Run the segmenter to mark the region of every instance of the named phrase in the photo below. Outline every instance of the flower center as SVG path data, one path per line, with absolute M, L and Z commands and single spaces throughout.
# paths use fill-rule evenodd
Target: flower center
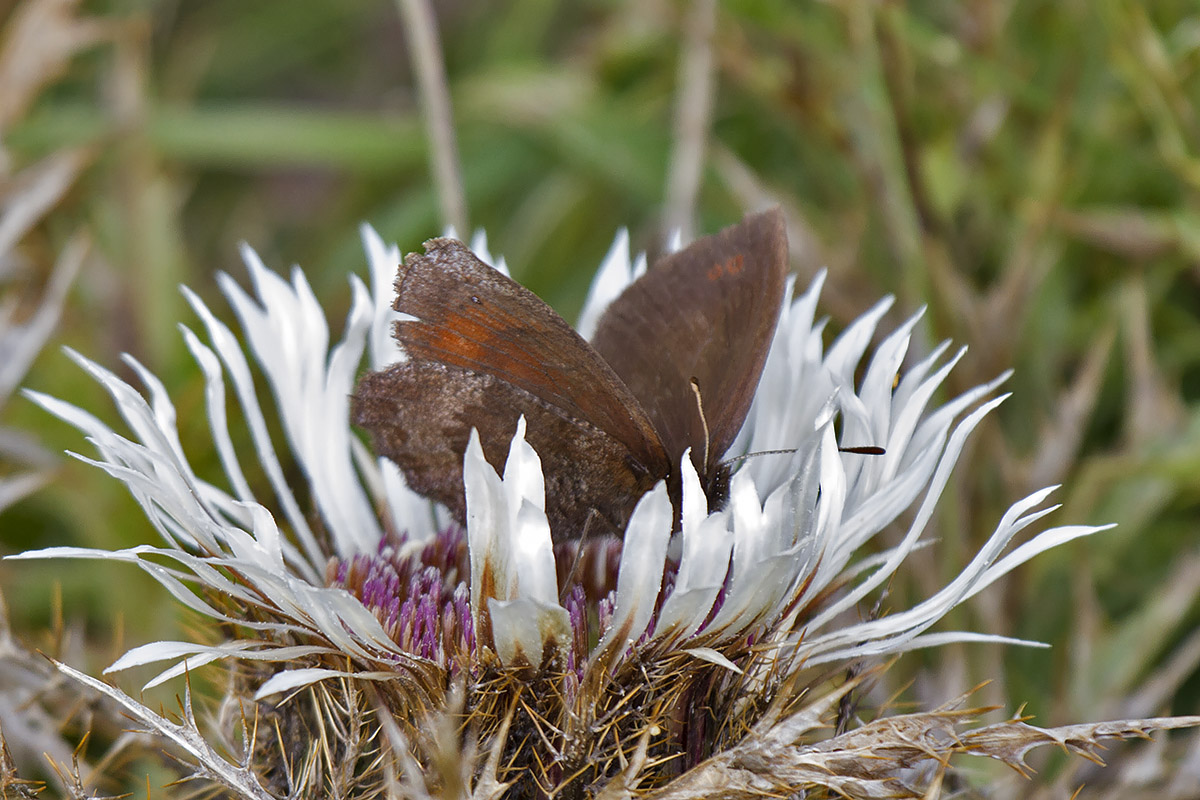
M 470 602 L 470 560 L 465 529 L 452 524 L 427 541 L 411 541 L 406 534 L 389 533 L 382 539 L 375 553 L 359 554 L 347 560 L 331 558 L 326 567 L 326 584 L 348 590 L 377 618 L 389 636 L 403 651 L 433 661 L 454 674 L 471 663 L 477 646 Z M 554 546 L 560 602 L 569 613 L 573 636 L 566 667 L 580 675 L 589 653 L 611 621 L 621 554 L 621 540 L 609 537 L 584 542 L 564 542 Z M 672 581 L 666 580 L 664 596 Z

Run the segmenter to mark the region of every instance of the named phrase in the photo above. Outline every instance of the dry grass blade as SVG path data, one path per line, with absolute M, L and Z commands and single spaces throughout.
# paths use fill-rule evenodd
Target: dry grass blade
M 13 390 L 23 379 L 29 367 L 46 342 L 59 320 L 68 289 L 83 265 L 89 245 L 83 236 L 75 239 L 60 256 L 45 293 L 32 317 L 23 324 L 14 324 L 0 308 L 0 408 L 4 405 Z
M 71 285 L 81 268 L 88 249 L 86 237 L 78 233 L 60 255 L 42 294 L 31 311 L 21 308 L 15 292 L 0 297 L 0 410 L 4 407 L 15 389 L 21 382 L 58 323 Z M 0 280 L 8 280 L 18 263 L 12 254 L 19 241 L 57 205 L 90 159 L 85 150 L 59 151 L 8 179 L 0 166 Z M 0 459 L 43 470 L 53 462 L 53 457 L 30 436 L 0 428 Z M 3 476 L 0 480 L 0 511 L 41 487 L 46 481 L 45 474 L 35 471 Z M 7 87 L 0 74 L 0 98 L 7 97 Z
M 674 143 L 667 179 L 664 219 L 666 231 L 680 231 L 684 242 L 694 238 L 696 202 L 704 169 L 706 147 L 714 99 L 712 46 L 716 22 L 717 3 L 713 0 L 699 0 L 688 6 L 683 46 L 678 73 L 679 86 L 676 102 L 674 126 Z
M 616 778 L 606 784 L 596 796 L 596 800 L 628 800 L 633 796 L 647 762 L 648 751 L 652 738 L 660 732 L 656 726 L 651 726 L 646 728 L 638 738 L 636 748 L 621 772 Z
M 472 800 L 499 800 L 508 790 L 512 785 L 512 781 L 500 781 L 498 775 L 500 760 L 507 742 L 509 732 L 516 709 L 515 702 L 511 707 L 500 728 L 492 739 L 484 765 L 476 781 L 475 786 L 471 794 Z
M 381 713 L 379 717 L 382 729 L 393 755 L 392 759 L 386 765 L 388 769 L 387 784 L 391 796 L 410 798 L 414 800 L 430 800 L 433 796 L 428 789 L 422 769 L 412 754 L 410 743 L 404 733 L 391 715 L 387 713 Z
M 113 34 L 110 24 L 95 19 L 76 17 L 78 0 L 39 0 L 19 4 L 4 33 L 4 40 L 0 48 L 0 98 L 0 131 L 7 128 L 24 113 L 43 88 L 63 73 L 72 57 L 81 50 L 104 40 Z
M 1059 209 L 1054 212 L 1053 221 L 1061 230 L 1076 239 L 1098 249 L 1138 262 L 1144 263 L 1153 259 L 1165 258 L 1184 247 L 1183 238 L 1174 220 L 1136 208 L 1090 208 L 1077 210 Z
M 1139 682 L 1139 687 L 1135 690 L 1119 704 L 1126 714 L 1135 716 L 1146 713 L 1153 709 L 1161 709 L 1168 704 L 1171 698 L 1200 666 L 1200 629 L 1194 629 L 1174 650 L 1165 660 Z
M 1089 348 L 1072 382 L 1060 393 L 1052 419 L 1041 426 L 1039 444 L 1024 484 L 1032 488 L 1060 483 L 1077 461 L 1083 444 L 1085 431 L 1092 419 L 1115 338 L 1115 331 L 1110 327 L 1098 335 Z
M 1017 719 L 995 724 L 962 735 L 962 748 L 971 754 L 999 759 L 1023 774 L 1030 773 L 1023 759 L 1033 749 L 1046 745 L 1056 745 L 1070 752 L 1102 764 L 1098 751 L 1103 748 L 1102 742 L 1115 739 L 1148 738 L 1152 732 L 1190 727 L 1200 725 L 1200 716 L 1118 720 L 1062 726 L 1053 728 L 1037 728 Z
M 1197 599 L 1192 502 L 1200 474 L 1184 417 L 1195 405 L 1200 192 L 1200 122 L 1189 86 L 1200 72 L 1194 11 L 1111 0 L 1098 4 L 926 4 L 648 3 L 483 5 L 396 0 L 397 8 L 347 4 L 222 4 L 229 13 L 153 4 L 134 10 L 62 0 L 16 0 L 0 22 L 0 279 L 48 285 L 0 307 L 0 407 L 46 340 L 82 255 L 81 224 L 98 248 L 64 317 L 63 337 L 86 353 L 139 440 L 111 431 L 75 378 L 40 360 L 31 383 L 78 405 L 89 436 L 122 456 L 107 461 L 178 550 L 144 546 L 148 520 L 101 479 L 53 488 L 0 520 L 7 551 L 61 543 L 121 549 L 101 560 L 136 560 L 206 621 L 179 643 L 149 614 L 137 615 L 152 645 L 118 662 L 123 669 L 175 651 L 236 658 L 213 725 L 187 703 L 175 714 L 34 656 L 0 630 L 0 721 L 12 752 L 0 752 L 0 796 L 32 797 L 31 777 L 57 796 L 133 789 L 143 763 L 166 754 L 174 784 L 151 796 L 452 798 L 456 800 L 819 797 L 1070 796 L 1078 776 L 1138 799 L 1153 754 L 1159 783 L 1200 775 L 1200 748 L 1179 767 L 1183 736 L 1117 749 L 1104 776 L 1085 758 L 1039 777 L 1054 789 L 1027 786 L 1026 754 L 1045 743 L 1094 760 L 1102 744 L 1196 721 L 1136 719 L 1186 705 L 1200 658 L 1200 635 L 1187 627 Z M 786 524 L 776 529 L 770 495 L 725 526 L 735 544 L 701 583 L 690 555 L 648 575 L 643 597 L 700 604 L 690 632 L 595 652 L 621 591 L 566 594 L 578 619 L 570 658 L 517 668 L 465 633 L 490 610 L 450 603 L 470 568 L 468 536 L 460 559 L 389 561 L 388 588 L 347 597 L 321 566 L 376 554 L 375 527 L 415 545 L 429 509 L 403 514 L 384 466 L 364 450 L 343 475 L 325 468 L 342 462 L 341 388 L 296 402 L 335 374 L 348 381 L 357 344 L 379 345 L 397 256 L 431 233 L 430 192 L 412 179 L 432 172 L 443 220 L 467 233 L 464 176 L 470 180 L 472 217 L 538 291 L 564 302 L 615 225 L 631 225 L 612 258 L 647 244 L 658 220 L 687 232 L 770 203 L 785 209 L 794 267 L 830 270 L 798 361 L 837 438 L 862 416 L 890 452 L 817 475 L 785 499 Z M 893 624 L 929 644 L 958 633 L 904 624 L 959 595 L 941 583 L 969 560 L 1013 495 L 1051 482 L 1072 486 L 1059 522 L 1121 520 L 1123 530 L 956 608 L 946 621 L 962 629 L 1056 644 L 1056 655 L 1007 660 L 957 645 L 858 676 L 875 633 Z M 943 505 L 931 516 L 868 493 L 877 474 L 908 474 L 900 440 L 923 441 L 925 410 L 1013 367 L 1016 397 L 962 448 L 964 469 L 938 486 Z M 253 275 L 268 326 L 233 300 L 245 340 L 227 341 L 229 317 L 207 311 L 208 268 L 225 264 L 238 238 L 266 247 L 265 262 L 302 262 L 322 278 Z M 358 279 L 341 345 L 318 302 L 347 262 L 347 227 L 368 219 L 375 321 Z M 37 485 L 43 465 L 10 446 L 17 432 L 0 428 L 0 507 Z M 1043 729 L 971 708 L 1012 698 L 1065 719 L 1121 718 L 1121 722 Z M 114 585 L 107 568 L 83 572 L 70 594 L 147 607 L 159 598 Z M 841 523 L 857 538 L 885 505 L 872 543 L 844 563 L 846 577 L 817 582 L 848 537 L 803 535 Z M 894 339 L 881 324 L 848 324 L 886 292 L 898 296 L 890 316 L 930 309 Z M 962 370 L 922 383 L 910 415 L 908 378 L 938 370 L 947 337 L 973 348 Z M 144 364 L 142 404 L 107 382 L 119 348 Z M 789 646 L 823 636 L 845 640 L 845 659 L 802 666 Z M 210 336 L 174 338 L 181 282 Z M 11 567 L 25 629 L 43 624 L 28 587 L 41 576 Z M 987 678 L 988 692 L 940 709 L 927 698 Z M 42 423 L 14 401 L 4 422 L 36 433 Z M 92 624 L 84 655 L 54 655 L 76 665 L 104 658 Z M 744 601 L 747 627 L 725 641 L 718 630 Z M 859 368 L 846 357 L 870 339 L 888 343 Z M 986 757 L 982 776 L 955 771 L 967 754 Z M 867 391 L 853 397 L 825 385 L 832 373 Z M 915 555 L 901 568 L 872 571 L 894 552 Z M 419 620 L 441 629 L 413 651 Z M 910 551 L 905 527 L 936 545 Z M 396 86 L 401 61 L 411 65 L 412 87 Z M 71 753 L 84 729 L 96 754 Z M 336 462 L 307 448 L 316 441 L 338 450 Z M 756 569 L 759 545 L 783 550 Z M 912 638 L 878 639 L 887 652 Z M 893 708 L 915 686 L 915 706 Z M 780 409 L 807 405 L 798 391 Z
M 62 150 L 51 155 L 0 182 L 0 210 L 0 253 L 6 253 L 59 202 L 91 158 L 90 152 L 84 149 Z
M 1200 717 L 1134 719 L 1042 729 L 1016 718 L 972 731 L 963 729 L 990 708 L 956 709 L 965 697 L 936 711 L 883 717 L 844 734 L 812 744 L 797 744 L 797 733 L 813 729 L 813 721 L 832 708 L 847 687 L 843 687 L 767 729 L 757 729 L 746 738 L 647 796 L 656 800 L 688 800 L 704 798 L 753 798 L 783 795 L 823 788 L 854 799 L 935 796 L 953 755 L 973 755 L 1001 760 L 1025 776 L 1029 771 L 1023 760 L 1030 750 L 1051 743 L 1095 761 L 1104 740 L 1144 738 L 1154 731 L 1200 725 Z
M 412 51 L 413 68 L 418 80 L 431 154 L 433 178 L 438 191 L 443 224 L 452 225 L 465 235 L 468 230 L 467 208 L 444 63 L 432 6 L 425 0 L 397 0 L 397 4 L 404 21 L 409 45 Z
M 1137 446 L 1160 440 L 1181 428 L 1186 417 L 1186 411 L 1177 391 L 1170 383 L 1155 354 L 1147 290 L 1143 280 L 1133 278 L 1124 288 L 1120 310 L 1124 325 L 1126 352 L 1126 367 L 1130 377 L 1127 389 L 1129 411 L 1126 417 L 1126 435 L 1132 445 Z

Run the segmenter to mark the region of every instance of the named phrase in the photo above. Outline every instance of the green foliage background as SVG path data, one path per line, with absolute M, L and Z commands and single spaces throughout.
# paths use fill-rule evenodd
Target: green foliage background
M 1047 555 L 952 619 L 953 625 L 1050 641 L 1054 649 L 949 648 L 906 660 L 918 696 L 940 699 L 990 678 L 984 698 L 1027 706 L 1044 723 L 1200 708 L 1200 516 L 1200 323 L 1200 9 L 1190 0 L 1063 2 L 912 2 L 728 0 L 718 6 L 714 41 L 715 97 L 696 215 L 698 231 L 712 231 L 771 201 L 789 214 L 801 286 L 823 265 L 831 271 L 822 306 L 837 330 L 888 292 L 897 296 L 892 323 L 928 306 L 914 349 L 923 352 L 946 337 L 970 348 L 949 390 L 961 390 L 1014 367 L 1013 396 L 975 436 L 935 521 L 940 545 L 921 555 L 910 586 L 891 586 L 890 606 L 944 584 L 968 559 L 1011 501 L 1044 484 L 1064 483 L 1053 524 L 1117 522 L 1119 528 Z M 6 133 L 5 144 L 17 166 L 67 146 L 88 146 L 93 160 L 69 195 L 21 247 L 46 270 L 69 237 L 83 230 L 95 245 L 58 333 L 25 382 L 119 424 L 108 398 L 56 348 L 65 344 L 116 370 L 128 351 L 164 380 L 178 406 L 185 448 L 201 474 L 218 475 L 203 415 L 203 385 L 175 325 L 196 323 L 176 288 L 185 283 L 229 319 L 213 275 L 223 269 L 244 282 L 238 242 L 249 242 L 274 269 L 301 264 L 338 331 L 349 301 L 347 271 L 366 272 L 357 228 L 364 220 L 409 251 L 442 229 L 404 29 L 392 3 L 356 1 L 97 2 L 74 11 L 106 25 L 104 41 L 77 54 Z M 519 278 L 571 319 L 616 230 L 627 225 L 637 248 L 656 248 L 671 155 L 687 4 L 678 1 L 436 3 L 472 228 L 481 226 Z M 182 635 L 173 602 L 127 565 L 0 564 L 0 580 L 20 633 L 46 647 L 57 580 L 67 621 L 85 620 L 76 665 L 102 668 L 128 645 Z M 131 546 L 154 534 L 118 484 L 86 465 L 64 460 L 53 484 L 0 517 L 0 547 L 5 553 L 52 545 Z M 52 449 L 90 451 L 74 432 L 21 399 L 4 409 L 6 426 L 33 431 Z

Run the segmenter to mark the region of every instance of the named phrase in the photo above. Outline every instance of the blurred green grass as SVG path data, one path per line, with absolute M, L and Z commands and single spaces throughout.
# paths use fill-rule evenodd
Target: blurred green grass
M 1140 689 L 1166 683 L 1144 714 L 1200 708 L 1200 673 L 1187 654 L 1200 622 L 1193 563 L 1200 559 L 1200 62 L 1200 9 L 1191 1 L 818 3 L 732 0 L 719 4 L 715 41 L 716 97 L 696 214 L 698 230 L 713 231 L 752 206 L 781 201 L 804 240 L 795 260 L 802 286 L 822 264 L 831 270 L 822 306 L 838 329 L 885 293 L 898 296 L 893 322 L 928 305 L 917 348 L 949 338 L 972 349 L 951 378 L 957 391 L 1013 367 L 1012 398 L 975 436 L 934 521 L 940 546 L 925 554 L 912 586 L 893 586 L 891 603 L 946 583 L 1016 498 L 1046 483 L 1064 483 L 1053 524 L 1118 522 L 1120 528 L 1047 555 L 952 619 L 953 625 L 1051 641 L 1052 651 L 947 648 L 897 668 L 940 701 L 939 675 L 957 689 L 993 678 L 986 698 L 1022 703 L 1044 723 L 1120 715 Z M 212 275 L 219 269 L 244 279 L 237 243 L 247 241 L 276 269 L 302 264 L 337 332 L 348 303 L 347 271 L 365 272 L 357 226 L 364 220 L 407 251 L 441 229 L 404 33 L 394 6 L 386 3 L 211 0 L 203 4 L 92 2 L 82 12 L 111 24 L 108 40 L 81 53 L 7 132 L 3 143 L 18 166 L 66 146 L 91 147 L 95 159 L 64 202 L 21 245 L 26 256 L 47 268 L 70 235 L 85 229 L 95 241 L 95 256 L 77 283 L 58 334 L 25 383 L 118 423 L 106 397 L 55 347 L 65 344 L 116 370 L 121 352 L 131 352 L 164 380 L 179 408 L 184 446 L 201 474 L 218 474 L 203 418 L 202 385 L 175 326 L 195 323 L 175 287 L 184 282 L 229 319 Z M 636 247 L 653 248 L 661 235 L 685 3 L 515 1 L 501 4 L 438 3 L 471 225 L 482 227 L 518 277 L 571 319 L 618 226 L 629 226 Z M 112 659 L 111 620 L 131 608 L 126 644 L 179 635 L 163 592 L 125 566 L 55 565 L 0 569 L 16 628 L 33 639 L 48 622 L 51 575 L 63 580 L 67 617 L 86 613 L 98 667 Z M 131 546 L 154 535 L 133 502 L 99 471 L 65 460 L 53 484 L 0 517 L 0 547 L 6 552 L 59 544 Z M 4 410 L 6 426 L 33 431 L 52 449 L 89 450 L 74 432 L 20 399 Z

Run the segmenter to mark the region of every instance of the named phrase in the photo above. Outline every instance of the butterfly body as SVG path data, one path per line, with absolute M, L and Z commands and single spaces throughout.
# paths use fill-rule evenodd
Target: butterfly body
M 426 242 L 426 253 L 408 255 L 398 273 L 396 309 L 417 319 L 397 321 L 395 334 L 408 360 L 363 377 L 354 395 L 353 420 L 370 432 L 377 453 L 398 463 L 412 489 L 445 503 L 460 520 L 465 514 L 461 464 L 472 427 L 478 431 L 485 456 L 494 467 L 503 465 L 519 415 L 527 419 L 526 438 L 540 456 L 546 484 L 546 511 L 555 540 L 579 537 L 590 524 L 594 531 L 621 533 L 637 500 L 660 479 L 667 479 L 678 505 L 680 460 L 687 447 L 712 500 L 729 471 L 719 461 L 747 415 L 777 320 L 786 274 L 786 239 L 779 211 L 762 213 L 666 257 L 615 300 L 601 318 L 590 344 L 539 298 L 479 260 L 462 243 L 444 238 Z

